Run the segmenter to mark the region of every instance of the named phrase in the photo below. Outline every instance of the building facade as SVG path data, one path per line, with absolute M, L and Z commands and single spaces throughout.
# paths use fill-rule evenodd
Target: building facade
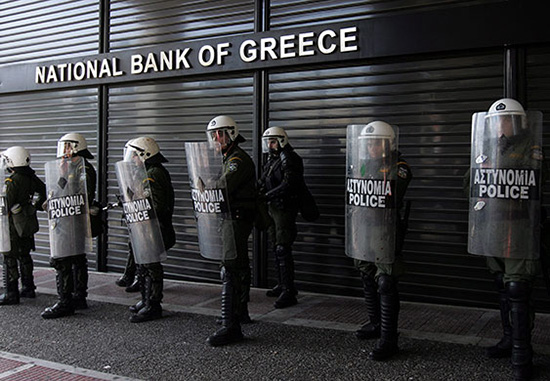
M 505 96 L 515 97 L 529 109 L 543 111 L 547 142 L 550 113 L 550 31 L 545 26 L 543 2 L 488 0 L 455 1 L 417 0 L 296 0 L 147 1 L 143 0 L 19 0 L 0 3 L 0 149 L 16 144 L 26 146 L 32 154 L 32 165 L 43 178 L 45 161 L 54 159 L 57 139 L 67 132 L 82 132 L 87 139 L 99 175 L 98 198 L 103 203 L 115 201 L 118 189 L 113 165 L 122 158 L 123 145 L 131 138 L 144 135 L 155 137 L 167 159 L 176 192 L 175 226 L 178 240 L 165 265 L 166 277 L 192 281 L 219 282 L 218 264 L 204 259 L 199 254 L 183 142 L 205 140 L 206 123 L 219 113 L 233 116 L 247 141 L 243 146 L 261 167 L 261 132 L 274 125 L 286 128 L 293 146 L 304 159 L 306 180 L 320 207 L 321 218 L 313 224 L 299 220 L 299 236 L 294 247 L 297 284 L 300 290 L 347 295 L 360 295 L 361 285 L 351 259 L 344 254 L 344 217 L 346 126 L 381 119 L 400 126 L 399 148 L 415 172 L 406 197 L 412 205 L 404 255 L 408 271 L 399 288 L 404 300 L 478 306 L 495 306 L 493 282 L 482 259 L 466 254 L 468 201 L 462 190 L 462 178 L 470 163 L 471 114 L 486 110 L 493 101 Z M 111 209 L 108 213 L 106 233 L 95 241 L 95 255 L 89 258 L 91 268 L 103 271 L 122 271 L 127 253 L 127 232 L 119 211 Z M 264 235 L 256 231 L 250 243 L 255 286 L 266 287 L 276 282 Z M 47 266 L 50 251 L 45 216 L 37 240 L 36 263 Z M 535 292 L 540 310 L 550 311 L 542 281 Z

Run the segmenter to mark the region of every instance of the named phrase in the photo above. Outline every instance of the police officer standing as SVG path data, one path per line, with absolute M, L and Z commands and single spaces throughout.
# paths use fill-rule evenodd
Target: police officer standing
M 84 309 L 88 308 L 86 299 L 87 295 L 88 273 L 85 245 L 91 246 L 91 232 L 79 231 L 77 237 L 70 237 L 70 239 L 81 241 L 73 246 L 77 252 L 59 257 L 52 255 L 50 263 L 56 270 L 56 278 L 59 301 L 54 305 L 45 309 L 41 315 L 45 319 L 50 319 L 62 317 L 74 314 L 75 309 Z M 46 184 L 51 188 L 58 186 L 65 189 L 74 180 L 78 181 L 79 173 L 85 173 L 86 193 L 85 211 L 95 198 L 96 183 L 97 179 L 95 168 L 87 161 L 94 158 L 88 149 L 86 139 L 79 133 L 68 133 L 59 139 L 57 149 L 57 157 L 63 168 L 58 168 L 60 172 L 55 184 Z M 74 173 L 64 174 L 67 166 L 71 167 L 72 163 L 76 165 Z M 89 229 L 89 215 L 85 215 L 83 221 L 88 221 L 81 225 L 83 229 Z M 58 246 L 68 246 L 74 243 L 63 242 Z M 48 203 L 48 214 L 52 212 Z M 50 230 L 56 225 L 50 224 Z
M 3 276 L 5 292 L 0 298 L 0 305 L 19 304 L 19 297 L 35 298 L 35 286 L 33 278 L 33 262 L 30 254 L 30 250 L 35 250 L 34 234 L 39 227 L 35 210 L 42 210 L 41 206 L 46 199 L 46 191 L 44 183 L 36 176 L 35 172 L 30 166 L 30 155 L 24 147 L 16 146 L 9 148 L 0 154 L 11 174 L 5 181 L 6 205 L 1 205 L 9 214 L 9 231 L 11 251 L 4 254 Z M 21 275 L 22 289 L 19 293 L 18 284 L 19 275 Z M 38 197 L 34 204 L 33 198 L 36 193 Z
M 347 140 L 346 229 L 346 254 L 354 259 L 355 266 L 360 271 L 368 314 L 370 321 L 359 329 L 355 335 L 360 339 L 379 339 L 369 357 L 374 360 L 385 360 L 398 352 L 398 319 L 400 304 L 397 286 L 398 278 L 404 273 L 401 251 L 406 230 L 406 221 L 402 221 L 399 211 L 402 207 L 404 195 L 412 177 L 411 169 L 397 150 L 397 134 L 392 126 L 382 121 L 374 121 L 366 125 L 348 125 Z
M 132 230 L 138 229 L 137 220 L 129 217 L 136 208 L 125 208 L 126 221 L 130 230 L 131 241 L 129 253 L 129 262 L 138 263 L 137 274 L 142 300 L 129 308 L 133 314 L 129 322 L 138 323 L 157 319 L 162 317 L 163 279 L 163 269 L 161 261 L 167 257 L 165 251 L 174 246 L 176 238 L 172 220 L 174 209 L 174 191 L 169 173 L 162 163 L 169 162 L 162 154 L 156 141 L 150 137 L 140 137 L 129 141 L 125 146 L 124 158 L 125 162 L 139 161 L 145 165 L 145 179 L 139 178 L 133 183 L 140 188 L 149 188 L 151 193 L 136 197 L 142 200 L 152 200 L 152 210 L 148 208 L 144 209 L 149 217 L 143 221 L 144 234 L 132 234 Z M 156 216 L 161 236 L 157 238 L 156 230 L 152 223 L 152 215 Z M 132 196 L 125 195 L 125 202 L 129 205 L 133 204 Z M 139 193 L 135 188 L 134 194 Z M 148 184 L 143 184 L 144 180 Z M 139 205 L 139 201 L 134 205 Z M 119 184 L 121 180 L 119 176 Z
M 531 293 L 536 275 L 539 270 L 541 197 L 541 186 L 547 176 L 542 154 L 542 114 L 538 112 L 526 112 L 520 103 L 513 99 L 505 98 L 492 103 L 488 112 L 474 113 L 472 120 L 471 166 L 465 177 L 465 189 L 469 190 L 470 207 L 469 218 L 468 251 L 472 254 L 485 256 L 489 270 L 494 276 L 499 295 L 499 304 L 504 336 L 497 344 L 485 350 L 489 358 L 502 358 L 511 357 L 515 380 L 529 380 L 532 374 L 532 358 L 531 333 L 534 323 L 534 311 L 531 298 Z
M 208 139 L 218 144 L 223 156 L 222 171 L 220 182 L 226 186 L 230 211 L 231 220 L 226 222 L 230 228 L 223 229 L 224 251 L 236 251 L 232 253 L 226 252 L 226 257 L 235 259 L 223 260 L 221 264 L 222 292 L 222 327 L 208 338 L 207 342 L 212 346 L 221 346 L 242 340 L 241 322 L 248 317 L 247 303 L 249 299 L 251 276 L 248 253 L 248 240 L 252 230 L 256 212 L 256 180 L 254 163 L 248 154 L 238 145 L 246 140 L 240 135 L 236 122 L 230 116 L 220 115 L 210 121 L 206 131 Z M 234 246 L 228 243 L 234 241 Z
M 274 308 L 283 308 L 295 305 L 297 292 L 294 282 L 294 262 L 292 254 L 292 245 L 297 237 L 296 217 L 300 207 L 300 196 L 304 186 L 303 171 L 303 163 L 301 158 L 289 143 L 286 131 L 279 127 L 271 127 L 264 132 L 262 140 L 262 152 L 268 154 L 268 158 L 263 167 L 262 175 L 258 183 L 260 194 L 268 201 L 269 213 L 275 223 L 269 227 L 269 236 L 272 243 L 279 283 L 265 294 L 270 297 L 279 297 L 274 303 Z

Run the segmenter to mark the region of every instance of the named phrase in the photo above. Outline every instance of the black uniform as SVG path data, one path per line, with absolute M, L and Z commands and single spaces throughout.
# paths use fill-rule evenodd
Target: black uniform
M 278 284 L 271 290 L 267 292 L 267 296 L 277 296 L 278 298 L 274 304 L 275 308 L 283 308 L 297 303 L 296 297 L 297 291 L 294 284 L 294 261 L 292 255 L 292 245 L 297 237 L 296 219 L 300 206 L 300 196 L 304 190 L 303 167 L 303 161 L 290 145 L 286 144 L 280 151 L 270 152 L 267 162 L 263 166 L 262 175 L 259 181 L 259 187 L 261 195 L 265 196 L 268 203 L 269 213 L 274 222 L 270 227 L 268 232 L 273 249 L 278 277 Z
M 381 360 L 392 356 L 397 350 L 397 328 L 400 305 L 397 287 L 398 279 L 403 273 L 404 269 L 401 252 L 406 232 L 406 222 L 398 215 L 396 228 L 396 250 L 394 263 L 387 264 L 358 260 L 354 261 L 356 268 L 360 271 L 363 284 L 364 294 L 370 321 L 355 333 L 359 339 L 381 338 L 374 350 L 370 355 L 371 359 Z M 391 173 L 389 178 L 396 178 L 395 194 L 398 213 L 402 209 L 404 196 L 412 177 L 412 172 L 408 164 L 399 153 L 396 166 L 389 168 L 381 168 L 380 171 L 394 172 L 395 176 Z
M 174 191 L 171 180 L 170 174 L 162 164 L 162 161 L 166 161 L 163 156 L 159 155 L 150 158 L 145 161 L 149 186 L 151 190 L 154 209 L 158 219 L 165 249 L 167 250 L 174 246 L 176 240 L 175 233 L 172 222 L 172 217 L 174 210 Z M 163 296 L 163 268 L 161 262 L 156 262 L 152 263 L 144 264 L 139 265 L 137 270 L 139 287 L 142 295 L 142 300 L 134 306 L 130 307 L 130 311 L 137 313 L 130 318 L 130 322 L 142 322 L 155 319 L 162 316 L 162 311 L 161 304 Z M 130 249 L 129 259 L 135 267 L 135 260 L 132 252 Z
M 4 280 L 5 294 L 0 297 L 0 304 L 18 304 L 19 296 L 35 298 L 35 287 L 33 279 L 33 263 L 30 251 L 35 249 L 34 234 L 38 229 L 38 223 L 35 210 L 42 210 L 42 205 L 46 198 L 46 191 L 44 183 L 35 175 L 35 171 L 27 166 L 11 168 L 12 175 L 5 180 L 6 190 L 7 208 L 9 215 L 11 249 L 9 253 L 4 254 L 3 276 Z M 20 294 L 18 288 L 19 275 L 21 275 L 22 290 Z M 33 198 L 36 193 L 38 197 L 34 204 Z
M 88 308 L 86 300 L 87 295 L 88 273 L 86 253 L 75 253 L 75 255 L 59 258 L 50 258 L 50 265 L 56 269 L 56 278 L 59 301 L 54 306 L 46 308 L 41 316 L 46 319 L 55 318 L 74 314 L 74 309 L 84 309 Z M 95 197 L 95 193 L 97 178 L 96 172 L 93 166 L 88 162 L 87 157 L 93 156 L 86 150 L 77 153 L 77 156 L 82 156 L 83 158 L 86 181 L 88 205 L 91 205 Z
M 223 242 L 235 242 L 236 254 L 231 256 L 236 258 L 221 263 L 222 292 L 222 328 L 208 338 L 208 343 L 215 347 L 243 339 L 240 322 L 248 317 L 247 303 L 249 299 L 251 276 L 248 253 L 248 240 L 252 230 L 256 212 L 256 180 L 254 163 L 248 154 L 238 146 L 238 142 L 233 142 L 223 153 L 223 168 L 222 181 L 226 184 L 232 220 L 225 222 L 231 224 L 232 229 L 223 229 Z M 229 246 L 223 250 L 230 250 Z

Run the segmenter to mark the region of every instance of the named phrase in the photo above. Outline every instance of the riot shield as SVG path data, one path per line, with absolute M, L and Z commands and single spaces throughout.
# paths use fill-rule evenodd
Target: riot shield
M 206 258 L 216 260 L 228 260 L 236 258 L 236 248 L 233 228 L 228 200 L 227 189 L 222 166 L 223 160 L 221 150 L 218 145 L 212 145 L 207 142 L 186 142 L 185 147 L 191 190 L 191 196 L 197 224 L 197 230 L 201 255 Z
M 47 197 L 51 257 L 59 258 L 92 252 L 92 242 L 87 193 L 84 159 L 80 157 L 58 159 L 45 163 Z
M 139 159 L 127 161 L 120 161 L 116 163 L 116 173 L 120 191 L 123 196 L 123 212 L 128 229 L 136 264 L 144 264 L 160 262 L 166 260 L 167 256 L 158 220 L 153 205 L 152 194 L 147 177 L 145 166 Z
M 397 156 L 397 139 L 374 139 L 364 135 L 365 125 L 349 125 L 347 129 L 346 220 L 345 230 L 346 240 L 346 254 L 353 258 L 378 263 L 393 263 L 395 256 L 397 213 L 394 196 L 396 180 Z
M 541 180 L 542 150 L 542 114 L 538 112 L 529 112 L 525 115 L 492 116 L 482 112 L 473 115 L 472 120 L 469 211 L 468 250 L 471 254 L 494 257 L 535 259 L 539 257 L 540 241 Z
M 7 253 L 11 251 L 10 233 L 9 222 L 8 208 L 6 195 L 5 176 L 5 168 L 0 165 L 0 226 L 0 253 Z

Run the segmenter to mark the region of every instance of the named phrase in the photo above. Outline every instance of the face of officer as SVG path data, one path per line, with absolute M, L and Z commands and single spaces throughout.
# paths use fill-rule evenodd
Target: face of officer
M 510 116 L 505 116 L 507 117 L 503 117 L 499 118 L 497 126 L 497 136 L 499 137 L 503 136 L 508 137 L 508 138 L 513 136 L 514 134 L 514 127 L 512 119 Z
M 370 158 L 374 159 L 378 159 L 384 157 L 386 152 L 386 148 L 384 143 L 384 139 L 369 139 L 367 142 L 367 147 L 368 153 Z
M 272 139 L 268 139 L 268 148 L 270 153 L 275 153 L 279 151 L 279 144 L 278 139 L 274 138 Z
M 211 134 L 212 140 L 219 143 L 221 149 L 224 150 L 231 144 L 231 140 L 227 131 L 222 129 L 218 129 L 220 130 L 215 130 L 211 132 Z

